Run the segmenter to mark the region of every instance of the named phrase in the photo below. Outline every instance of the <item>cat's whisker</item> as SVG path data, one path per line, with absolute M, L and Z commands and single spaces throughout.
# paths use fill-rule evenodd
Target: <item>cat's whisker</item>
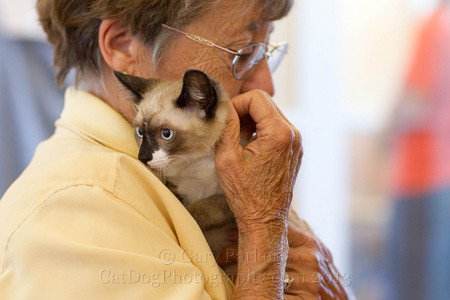
M 162 166 L 158 165 L 154 165 L 151 169 L 158 177 L 159 178 L 164 182 L 165 182 L 165 178 L 164 169 L 163 170 Z
M 162 179 L 163 176 L 161 170 L 158 168 L 154 168 L 154 167 L 150 170 L 154 171 L 152 172 L 156 174 L 154 175 L 157 175 L 158 178 Z
M 211 153 L 212 156 L 215 157 L 215 154 L 211 146 L 205 143 L 206 142 L 202 142 L 200 143 L 207 147 L 208 152 Z
M 166 170 L 168 174 L 172 174 L 176 172 L 177 170 L 177 169 L 176 167 L 175 169 L 173 165 L 169 163 L 169 165 L 168 163 L 165 167 L 165 171 Z
M 171 155 L 171 157 L 169 159 L 173 160 L 174 158 L 178 158 L 178 157 L 183 159 L 186 160 L 187 164 L 190 164 L 190 161 L 188 159 L 181 155 Z
M 164 170 L 162 166 L 158 166 L 158 172 L 159 172 L 164 183 L 165 183 L 166 180 Z

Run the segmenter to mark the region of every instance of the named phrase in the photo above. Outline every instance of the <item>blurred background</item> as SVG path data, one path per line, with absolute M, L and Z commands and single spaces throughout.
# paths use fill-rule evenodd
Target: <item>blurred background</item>
M 290 45 L 288 56 L 274 75 L 276 86 L 275 99 L 289 118 L 302 132 L 305 155 L 297 183 L 294 206 L 331 250 L 337 265 L 344 277 L 344 283 L 351 286 L 358 299 L 450 299 L 450 119 L 450 9 L 445 1 L 431 0 L 297 0 L 289 17 L 278 23 L 272 41 L 288 41 Z M 51 65 L 51 50 L 38 26 L 32 0 L 0 1 L 0 164 L 0 196 L 28 163 L 38 142 L 51 135 L 54 121 L 62 108 L 63 90 L 55 87 Z

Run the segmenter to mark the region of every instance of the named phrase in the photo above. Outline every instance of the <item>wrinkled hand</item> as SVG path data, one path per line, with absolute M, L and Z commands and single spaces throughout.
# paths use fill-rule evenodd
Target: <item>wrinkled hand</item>
M 246 228 L 251 229 L 255 226 L 259 226 L 273 222 L 280 223 L 285 222 L 292 197 L 293 189 L 297 174 L 301 164 L 302 150 L 300 133 L 284 116 L 275 105 L 269 95 L 263 91 L 255 90 L 235 97 L 229 101 L 230 109 L 225 131 L 216 148 L 216 168 L 219 175 L 221 184 L 230 207 L 234 214 L 239 228 Z M 240 135 L 249 136 L 254 130 L 256 134 L 256 139 L 243 148 L 240 144 Z
M 289 286 L 284 299 L 290 300 L 299 299 L 319 299 L 328 300 L 337 299 L 342 300 L 354 298 L 350 289 L 350 278 L 342 277 L 334 265 L 332 256 L 330 252 L 316 236 L 312 232 L 306 222 L 300 220 L 292 210 L 291 215 L 295 222 L 288 222 L 288 234 L 289 250 L 286 270 L 290 279 L 294 279 L 293 283 Z
M 283 284 L 280 274 L 284 273 L 288 250 L 287 235 L 287 217 L 296 178 L 301 163 L 302 153 L 301 139 L 298 131 L 281 113 L 267 93 L 257 90 L 239 95 L 229 101 L 229 114 L 225 130 L 216 148 L 215 165 L 227 202 L 236 219 L 239 234 L 238 247 L 240 257 L 247 258 L 239 261 L 235 287 L 231 299 L 283 299 Z M 243 148 L 240 143 L 241 136 L 248 137 L 255 133 L 255 138 Z M 256 252 L 252 259 L 247 259 Z

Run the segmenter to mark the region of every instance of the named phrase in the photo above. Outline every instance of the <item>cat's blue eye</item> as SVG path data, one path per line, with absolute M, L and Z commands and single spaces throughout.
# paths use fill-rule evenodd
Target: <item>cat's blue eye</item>
M 137 127 L 136 128 L 136 133 L 138 137 L 143 138 L 143 132 L 141 128 Z
M 161 130 L 161 136 L 164 140 L 168 141 L 172 140 L 175 134 L 174 131 L 166 128 L 165 128 Z

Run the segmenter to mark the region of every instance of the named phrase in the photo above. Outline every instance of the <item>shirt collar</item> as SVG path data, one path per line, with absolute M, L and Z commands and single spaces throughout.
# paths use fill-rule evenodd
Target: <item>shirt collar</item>
M 61 115 L 61 119 L 73 126 L 77 130 L 83 134 L 114 150 L 121 152 L 137 159 L 139 150 L 134 137 L 134 128 L 127 122 L 125 118 L 105 102 L 92 94 L 70 86 L 65 93 L 65 104 Z

